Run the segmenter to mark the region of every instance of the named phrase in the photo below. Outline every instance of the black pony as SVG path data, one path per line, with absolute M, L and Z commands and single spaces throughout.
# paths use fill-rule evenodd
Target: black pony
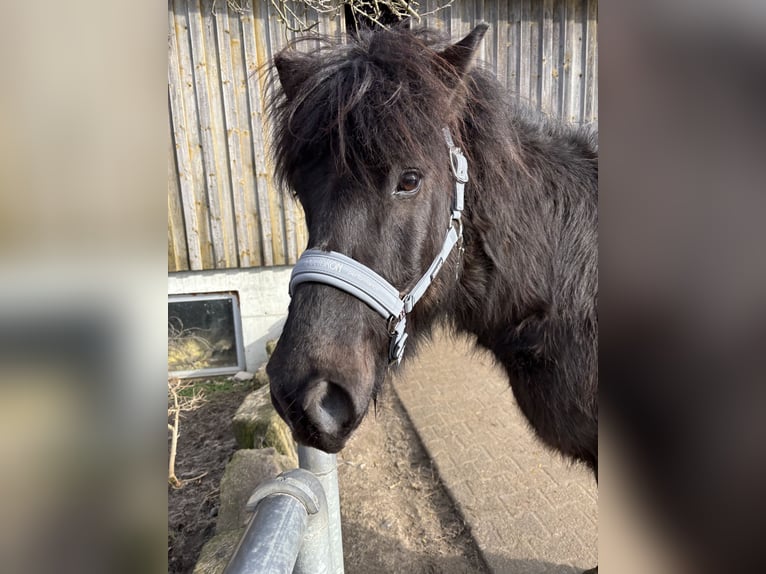
M 325 44 L 309 54 L 283 50 L 274 61 L 282 89 L 270 107 L 275 133 L 276 174 L 284 185 L 293 190 L 305 209 L 311 248 L 342 253 L 371 268 L 404 294 L 412 288 L 440 251 L 455 191 L 443 129 L 447 128 L 468 159 L 470 180 L 465 189 L 464 250 L 454 249 L 431 286 L 406 320 L 410 341 L 404 357 L 414 354 L 416 344 L 438 324 L 475 335 L 477 343 L 491 352 L 506 371 L 519 406 L 543 442 L 597 471 L 598 417 L 597 394 L 597 206 L 598 149 L 594 133 L 554 123 L 511 103 L 495 77 L 472 66 L 475 51 L 488 26 L 480 25 L 456 45 L 443 44 L 432 31 L 398 29 L 367 32 L 347 43 Z M 360 300 L 326 284 L 304 283 L 295 288 L 285 328 L 268 366 L 273 403 L 300 442 L 331 452 L 339 451 L 361 420 L 382 386 L 389 364 L 389 334 L 385 320 Z

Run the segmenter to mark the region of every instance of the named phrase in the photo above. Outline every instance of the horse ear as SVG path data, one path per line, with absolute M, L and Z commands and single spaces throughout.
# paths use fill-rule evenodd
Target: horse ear
M 439 56 L 453 67 L 461 77 L 469 71 L 475 56 L 476 49 L 489 27 L 487 23 L 481 23 L 476 26 L 468 35 L 458 42 L 449 46 L 438 54 Z
M 284 92 L 288 100 L 293 100 L 299 92 L 300 87 L 310 75 L 311 69 L 311 57 L 297 52 L 289 52 L 283 51 L 274 56 L 274 65 Z

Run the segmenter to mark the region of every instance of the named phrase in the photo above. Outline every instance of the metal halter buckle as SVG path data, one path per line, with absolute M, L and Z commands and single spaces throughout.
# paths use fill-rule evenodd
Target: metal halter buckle
M 387 325 L 390 340 L 389 345 L 389 366 L 400 363 L 402 359 L 408 336 L 406 332 L 406 312 L 402 310 L 402 313 L 398 316 L 393 315 L 389 317 Z
M 453 174 L 457 182 L 464 184 L 468 182 L 468 166 L 467 161 L 460 148 L 454 146 L 450 146 L 450 163 Z

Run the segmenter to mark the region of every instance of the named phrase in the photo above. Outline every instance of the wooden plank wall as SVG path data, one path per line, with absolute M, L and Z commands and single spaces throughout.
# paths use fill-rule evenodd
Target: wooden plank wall
M 489 23 L 490 27 L 481 45 L 480 58 L 512 92 L 519 101 L 525 102 L 553 116 L 560 117 L 571 123 L 595 123 L 598 117 L 598 85 L 597 36 L 598 0 L 454 0 L 452 5 L 423 18 L 422 24 L 442 30 L 455 40 L 469 32 L 476 24 L 483 21 Z M 421 12 L 429 12 L 444 4 L 443 0 L 421 0 Z
M 223 269 L 294 264 L 308 241 L 300 205 L 276 189 L 268 148 L 269 124 L 265 114 L 266 80 L 263 70 L 272 57 L 295 35 L 284 30 L 268 0 L 168 0 L 168 102 L 169 106 L 168 271 Z M 481 48 L 480 58 L 520 100 L 575 124 L 598 121 L 597 0 L 454 0 L 453 4 L 412 24 L 436 27 L 457 40 L 481 20 L 491 24 Z M 342 13 L 336 16 L 310 14 L 321 33 L 341 37 L 345 28 Z M 420 0 L 421 12 L 431 11 L 445 0 Z

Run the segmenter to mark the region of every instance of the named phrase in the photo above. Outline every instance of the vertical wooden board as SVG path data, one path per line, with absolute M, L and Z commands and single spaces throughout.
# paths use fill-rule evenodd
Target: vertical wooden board
M 190 0 L 177 0 L 175 16 L 178 45 L 182 94 L 184 99 L 187 124 L 187 132 L 193 177 L 193 206 L 197 215 L 198 234 L 203 269 L 215 269 L 215 257 L 211 226 L 210 212 L 207 194 L 206 172 L 203 154 L 203 139 L 200 128 L 200 95 L 197 90 L 197 74 L 192 47 L 191 26 L 188 7 Z
M 183 103 L 179 90 L 178 67 L 174 20 L 171 9 L 169 12 L 168 59 L 168 98 L 172 153 L 171 156 L 173 165 L 168 166 L 175 171 L 178 178 L 178 186 L 179 204 L 181 204 L 181 198 L 192 194 L 189 188 L 191 184 L 191 170 L 185 131 Z M 194 265 L 201 266 L 198 248 L 198 242 L 195 225 L 189 226 L 189 235 L 195 236 L 191 238 L 187 236 L 186 228 L 184 224 L 182 240 L 187 247 L 187 258 L 192 257 Z M 182 205 L 179 205 L 180 214 L 181 218 L 187 217 Z M 169 181 L 169 194 L 172 193 L 172 181 Z M 193 220 L 197 216 L 192 212 L 189 216 Z M 169 220 L 173 213 L 169 209 Z
M 263 20 L 266 25 L 265 29 L 267 41 L 266 45 L 269 51 L 270 58 L 283 49 L 296 37 L 295 33 L 287 31 L 282 23 L 278 18 L 270 2 L 263 2 L 261 9 Z M 293 49 L 305 51 L 312 48 L 316 44 L 309 42 L 299 42 Z
M 509 46 L 508 23 L 508 0 L 500 0 L 496 3 L 497 8 L 495 24 L 496 30 L 495 38 L 496 40 L 496 51 L 495 72 L 498 79 L 504 86 L 508 87 L 508 52 Z
M 451 5 L 446 7 L 437 14 L 436 13 L 436 17 L 440 23 L 440 28 L 445 34 L 446 38 L 453 38 L 452 31 L 452 21 L 454 6 Z
M 267 171 L 263 120 L 264 112 L 260 84 L 253 74 L 258 68 L 258 52 L 252 13 L 240 14 L 241 31 L 244 51 L 245 67 L 248 73 L 247 93 L 249 106 L 249 118 L 258 201 L 263 231 L 264 261 L 266 265 L 279 265 L 285 262 L 284 230 L 281 215 L 281 196 L 269 187 L 269 175 Z M 269 254 L 269 244 L 272 250 Z
M 256 167 L 258 171 L 257 180 L 259 205 L 262 200 L 268 201 L 268 208 L 272 233 L 272 265 L 285 264 L 288 258 L 289 245 L 290 241 L 285 224 L 285 213 L 281 193 L 275 183 L 270 136 L 272 132 L 267 109 L 267 102 L 272 95 L 268 80 L 269 67 L 276 52 L 290 40 L 294 34 L 285 30 L 284 24 L 273 17 L 269 17 L 270 6 L 263 6 L 257 11 L 253 12 L 252 26 L 253 52 L 250 57 L 255 57 L 256 75 L 251 77 L 249 85 L 251 92 L 251 101 L 255 101 L 252 96 L 257 97 L 257 103 L 252 104 L 251 117 L 253 136 L 253 145 L 257 155 Z M 295 2 L 290 2 L 289 8 L 305 20 L 305 7 L 300 6 Z M 290 26 L 298 25 L 295 19 L 291 18 Z M 271 24 L 276 24 L 277 28 L 273 29 Z
M 169 96 L 173 121 L 174 138 L 178 163 L 179 181 L 185 226 L 189 265 L 192 270 L 200 270 L 204 268 L 205 260 L 203 253 L 203 239 L 200 232 L 204 224 L 200 221 L 195 199 L 195 165 L 192 157 L 196 126 L 195 103 L 192 98 L 190 110 L 185 88 L 194 85 L 184 70 L 188 70 L 189 62 L 183 62 L 180 46 L 185 43 L 186 28 L 182 20 L 179 24 L 175 5 L 169 3 L 168 11 L 169 21 L 169 49 L 168 70 Z M 179 0 L 178 3 L 183 10 L 183 2 Z
M 287 0 L 284 5 L 289 6 L 288 17 L 289 18 L 287 27 L 281 24 L 282 32 L 284 34 L 286 42 L 292 42 L 296 37 L 312 33 L 299 31 L 300 27 L 305 25 L 310 27 L 313 33 L 317 33 L 319 23 L 316 11 L 312 10 L 305 6 L 301 5 L 300 1 L 294 0 Z
M 287 236 L 291 231 L 294 236 L 288 243 L 288 249 L 295 249 L 295 255 L 289 255 L 286 263 L 293 264 L 306 247 L 308 234 L 305 224 L 305 216 L 298 201 L 292 197 L 291 190 L 277 190 L 283 194 L 283 207 L 285 211 L 285 230 Z M 344 12 L 340 10 L 335 18 L 324 17 L 318 20 L 320 32 L 329 36 L 339 39 L 344 39 L 346 30 Z M 308 43 L 302 43 L 306 50 L 313 47 Z
M 283 190 L 280 195 L 286 239 L 286 264 L 294 264 L 307 245 L 307 230 L 305 224 L 305 215 L 298 202 L 290 194 L 289 190 Z M 320 34 L 343 41 L 346 33 L 345 19 L 343 9 L 335 13 L 319 14 L 314 14 L 310 20 L 317 22 L 317 28 Z M 297 47 L 302 50 L 308 50 L 318 47 L 319 43 L 300 42 Z M 291 40 L 302 34 L 291 33 Z
M 530 37 L 531 4 L 532 0 L 521 0 L 520 4 L 519 25 L 519 45 L 520 49 L 519 62 L 519 98 L 523 103 L 532 104 L 531 93 L 532 82 L 531 73 L 531 35 Z
M 191 201 L 189 208 L 196 212 L 196 222 L 199 241 L 202 269 L 214 269 L 214 253 L 211 236 L 209 211 L 206 192 L 205 172 L 202 154 L 202 144 L 199 128 L 200 124 L 197 95 L 195 85 L 194 63 L 192 54 L 187 5 L 189 0 L 176 0 L 175 19 L 179 66 L 180 88 L 184 103 L 186 130 L 192 174 L 192 186 L 193 196 L 185 199 Z
M 269 67 L 273 57 L 273 45 L 276 39 L 285 37 L 280 31 L 276 37 L 272 32 L 271 25 L 276 20 L 279 27 L 283 29 L 283 24 L 277 20 L 276 13 L 270 11 L 271 6 L 265 2 L 261 2 L 254 6 L 251 20 L 242 20 L 243 44 L 250 71 L 247 84 L 250 104 L 250 127 L 252 146 L 254 156 L 256 195 L 261 215 L 262 232 L 269 231 L 270 239 L 268 243 L 263 235 L 264 265 L 281 264 L 279 254 L 275 260 L 274 235 L 283 243 L 284 226 L 283 221 L 284 215 L 271 199 L 278 193 L 274 183 L 274 169 L 271 155 L 270 142 L 271 129 L 266 108 L 269 97 Z
M 237 50 L 235 67 L 238 75 L 238 101 L 240 113 L 240 124 L 242 132 L 243 152 L 246 156 L 246 163 L 250 186 L 246 197 L 257 226 L 250 226 L 250 230 L 255 236 L 260 247 L 261 265 L 269 266 L 273 264 L 271 213 L 267 186 L 262 184 L 263 176 L 263 146 L 258 144 L 259 135 L 253 134 L 253 128 L 257 127 L 260 133 L 260 126 L 253 126 L 252 115 L 260 110 L 253 110 L 253 99 L 251 91 L 259 89 L 257 73 L 257 58 L 252 55 L 253 49 L 251 40 L 248 54 L 247 24 L 244 20 L 252 18 L 247 14 L 236 13 L 236 19 L 230 11 L 232 39 L 236 41 Z
M 598 90 L 599 86 L 598 73 L 598 46 L 596 46 L 594 62 L 594 76 L 592 84 L 593 88 L 593 117 L 591 121 L 598 122 L 598 113 L 599 107 Z M 597 30 L 597 23 L 594 23 L 594 29 Z
M 203 192 L 205 197 L 210 230 L 210 240 L 213 252 L 213 268 L 227 268 L 231 262 L 236 266 L 236 261 L 231 261 L 225 245 L 223 214 L 221 208 L 221 189 L 220 174 L 216 166 L 214 135 L 215 127 L 213 119 L 214 111 L 208 81 L 208 75 L 214 72 L 210 65 L 212 58 L 207 52 L 203 37 L 203 24 L 198 0 L 186 0 L 187 22 L 190 41 L 192 65 L 197 103 L 200 140 L 200 154 L 203 166 L 204 178 L 203 186 L 199 194 L 201 199 Z
M 306 233 L 303 212 L 295 210 L 296 202 L 292 199 L 290 190 L 282 190 L 278 188 L 274 177 L 273 156 L 270 148 L 272 144 L 271 135 L 271 127 L 268 116 L 264 114 L 264 120 L 267 126 L 265 130 L 267 150 L 267 171 L 270 178 L 270 193 L 279 200 L 280 221 L 283 226 L 285 241 L 285 260 L 280 264 L 290 264 L 295 262 L 305 247 L 303 239 Z M 285 33 L 282 24 L 274 18 L 269 18 L 270 6 L 264 5 L 261 9 L 262 18 L 256 24 L 263 24 L 263 29 L 256 28 L 257 33 L 269 37 L 270 41 L 262 43 L 266 49 L 266 57 L 270 62 L 274 54 L 300 35 L 293 32 Z M 339 38 L 343 36 L 342 19 L 332 19 L 327 17 L 323 20 L 313 16 L 311 20 L 317 22 L 317 27 L 321 33 Z M 299 50 L 308 50 L 318 46 L 316 42 L 299 42 L 295 48 Z
M 490 26 L 484 41 L 486 45 L 487 61 L 491 66 L 493 72 L 497 77 L 498 67 L 498 1 L 487 0 L 485 3 L 485 8 L 484 19 Z
M 258 224 L 255 211 L 249 207 L 248 195 L 255 194 L 251 171 L 246 168 L 242 149 L 249 144 L 244 142 L 241 125 L 243 113 L 239 112 L 236 86 L 240 83 L 233 64 L 231 27 L 232 23 L 227 5 L 221 2 L 215 2 L 213 9 L 213 17 L 217 48 L 220 64 L 222 105 L 231 185 L 231 200 L 233 207 L 233 221 L 237 239 L 237 251 L 240 267 L 248 267 L 258 265 L 262 262 L 259 237 L 257 232 Z M 235 28 L 237 18 L 233 16 Z
M 411 24 L 412 29 L 417 29 L 423 27 L 435 28 L 433 16 L 427 14 L 431 9 L 433 3 L 432 0 L 425 0 L 420 3 L 420 20 L 413 18 Z
M 573 8 L 574 10 L 571 16 L 573 21 L 573 34 L 571 38 L 572 66 L 570 98 L 571 97 L 569 122 L 576 123 L 582 123 L 584 114 L 584 71 L 583 69 L 584 59 L 586 11 L 586 4 L 587 0 L 575 0 Z
M 460 1 L 452 4 L 450 11 L 450 37 L 452 42 L 456 41 L 462 36 L 463 28 L 462 18 L 463 19 L 462 11 L 464 7 Z
M 541 15 L 542 22 L 541 45 L 541 66 L 540 73 L 541 107 L 542 111 L 551 116 L 555 108 L 552 100 L 553 96 L 552 83 L 553 85 L 553 54 L 554 50 L 553 37 L 553 0 L 542 0 Z
M 180 258 L 176 248 L 177 245 L 174 241 L 174 237 L 175 231 L 170 217 L 168 217 L 167 225 L 168 229 L 167 242 L 167 268 L 168 272 L 174 272 L 184 270 L 184 268 L 180 262 Z M 172 209 L 169 203 L 168 205 L 168 213 Z
M 289 0 L 289 3 L 294 6 L 293 10 L 296 14 L 300 14 L 301 19 L 312 28 L 310 33 L 316 33 L 317 31 L 321 34 L 326 34 L 326 29 L 320 26 L 322 18 L 322 15 L 316 11 L 305 6 L 298 0 Z M 298 33 L 294 32 L 290 32 L 291 39 L 295 37 Z M 299 35 L 304 35 L 302 31 Z
M 226 76 L 222 80 L 221 87 L 226 128 L 226 140 L 230 164 L 232 201 L 234 208 L 235 226 L 237 237 L 239 263 L 241 267 L 261 264 L 260 241 L 253 227 L 258 225 L 257 216 L 248 199 L 253 194 L 252 171 L 249 161 L 249 145 L 246 134 L 242 128 L 246 111 L 241 109 L 241 93 L 244 89 L 239 64 L 241 59 L 238 55 L 240 47 L 236 32 L 238 16 L 231 14 L 226 3 L 216 2 L 214 9 L 216 40 L 220 63 L 221 73 Z
M 225 4 L 213 0 L 208 19 L 210 32 L 215 36 L 209 39 L 209 43 L 215 43 L 219 64 L 222 123 L 221 127 L 225 155 L 228 160 L 227 170 L 229 179 L 229 198 L 231 205 L 231 224 L 237 250 L 237 259 L 239 268 L 251 265 L 251 249 L 245 219 L 245 207 L 242 198 L 242 191 L 245 185 L 244 176 L 242 172 L 242 160 L 239 125 L 234 92 L 234 74 L 231 53 L 231 36 L 229 30 L 229 13 Z
M 477 59 L 488 64 L 489 66 L 493 66 L 495 60 L 492 53 L 492 48 L 494 44 L 493 39 L 495 32 L 491 25 L 486 32 L 482 42 L 480 44 Z M 478 23 L 487 21 L 487 11 L 488 7 L 485 4 L 485 0 L 473 0 L 474 5 L 469 28 L 471 31 Z M 490 4 L 493 0 L 487 0 Z
M 541 76 L 542 64 L 541 41 L 541 20 L 542 6 L 540 0 L 531 0 L 530 4 L 529 21 L 530 67 L 529 71 L 530 75 L 530 102 L 537 110 L 541 109 Z
M 566 22 L 566 0 L 554 0 L 553 23 L 552 75 L 553 79 L 552 86 L 552 100 L 554 104 L 554 116 L 561 117 L 563 110 L 564 91 L 563 87 L 564 65 L 564 49 Z
M 193 208 L 193 175 L 186 128 L 187 121 L 184 106 L 179 67 L 178 38 L 175 21 L 174 6 L 169 1 L 168 10 L 168 89 L 169 105 L 171 113 L 171 128 L 179 178 L 179 192 L 182 205 L 182 214 L 185 220 L 185 235 L 187 246 L 187 253 L 191 269 L 201 269 L 201 257 L 199 246 L 198 227 L 196 221 L 196 212 Z
M 261 93 L 265 103 L 274 98 L 279 87 L 279 81 L 269 82 L 270 73 L 277 73 L 270 68 L 274 56 L 286 46 L 283 36 L 280 32 L 274 32 L 272 28 L 276 19 L 269 3 L 261 2 L 254 14 L 253 24 L 257 41 L 256 45 L 258 61 L 262 63 L 263 68 L 258 77 Z M 273 156 L 272 145 L 272 127 L 268 114 L 263 115 L 263 131 L 265 138 L 267 167 L 272 185 L 276 185 L 274 181 L 274 171 L 272 161 Z M 282 25 L 277 23 L 278 27 Z
M 230 34 L 232 62 L 235 75 L 234 82 L 240 137 L 243 170 L 246 180 L 246 187 L 243 193 L 245 204 L 246 223 L 248 227 L 248 234 L 251 238 L 251 244 L 259 246 L 259 264 L 264 265 L 271 265 L 270 221 L 268 211 L 262 212 L 257 196 L 258 192 L 254 159 L 253 141 L 250 128 L 248 86 L 250 80 L 245 58 L 241 28 L 240 14 L 229 7 L 229 30 Z
M 292 230 L 292 236 L 289 241 L 289 247 L 295 251 L 294 259 L 289 259 L 288 263 L 293 264 L 308 245 L 308 232 L 305 221 L 305 214 L 299 202 L 291 196 L 285 195 L 283 203 L 285 211 L 285 221 L 286 233 Z M 324 14 L 319 16 L 319 29 L 322 34 L 341 41 L 346 40 L 346 29 L 345 14 L 343 10 L 339 10 L 336 14 Z
M 221 216 L 225 255 L 227 268 L 238 267 L 240 263 L 232 193 L 232 181 L 227 139 L 227 125 L 223 102 L 223 84 L 225 77 L 222 71 L 216 32 L 216 19 L 213 12 L 218 0 L 201 0 L 201 11 L 205 48 L 208 58 L 208 87 L 214 131 L 213 138 L 215 165 L 219 186 L 218 202 Z
M 457 35 L 453 37 L 453 41 L 459 40 L 469 33 L 473 26 L 476 0 L 462 0 L 459 4 L 461 8 L 461 13 L 459 21 L 459 30 Z M 481 51 L 481 46 L 478 50 Z
M 574 45 L 573 39 L 575 35 L 575 27 L 574 16 L 576 5 L 579 0 L 566 0 L 563 39 L 563 60 L 561 64 L 562 73 L 561 76 L 561 86 L 563 93 L 561 111 L 561 119 L 567 122 L 571 121 L 573 113 L 572 106 L 573 99 L 572 94 L 572 89 L 574 85 L 574 81 L 572 77 L 572 49 Z
M 172 226 L 170 220 L 168 220 L 168 241 L 167 245 L 168 251 L 167 255 L 168 257 L 168 273 L 179 271 L 184 269 L 178 269 L 176 266 L 176 252 L 174 251 L 173 236 L 173 231 Z
M 180 188 L 178 178 L 178 171 L 172 122 L 172 109 L 169 102 L 169 128 L 168 179 L 168 271 L 178 271 L 187 270 L 189 266 L 183 215 L 183 211 L 180 198 Z
M 318 28 L 321 34 L 336 39 L 341 39 L 343 35 L 343 26 L 344 22 L 342 9 L 334 13 L 330 12 L 319 15 L 318 22 Z
M 507 60 L 508 64 L 507 79 L 508 77 L 508 87 L 518 102 L 520 94 L 520 79 L 519 74 L 520 54 L 521 54 L 519 29 L 520 25 L 520 7 L 521 0 L 507 0 L 509 9 L 508 16 L 508 35 L 509 39 L 508 56 Z
M 268 89 L 269 68 L 274 56 L 281 48 L 281 44 L 277 43 L 272 35 L 270 17 L 273 18 L 270 9 L 269 3 L 263 2 L 259 2 L 253 10 L 255 33 L 258 40 L 257 47 L 263 51 L 257 55 L 265 61 L 265 67 L 259 75 L 259 80 L 262 84 L 264 90 Z M 267 98 L 271 95 L 267 93 Z
M 427 0 L 421 3 L 422 10 L 421 11 L 422 16 L 419 22 L 414 19 L 413 18 L 412 27 L 415 28 L 425 27 L 444 31 L 443 19 L 442 15 L 436 12 L 439 2 L 436 0 Z
M 275 10 L 270 1 L 266 2 L 261 1 L 256 3 L 260 6 L 260 13 L 266 12 L 268 15 L 265 21 L 269 26 L 269 43 L 276 52 L 288 42 L 288 38 L 286 29 L 282 22 L 282 16 L 279 12 Z M 252 13 L 256 14 L 256 8 L 254 5 Z
M 585 122 L 593 122 L 597 120 L 597 111 L 598 107 L 596 89 L 598 80 L 597 59 L 597 33 L 598 5 L 597 0 L 587 0 L 586 33 L 585 64 L 585 78 L 584 82 L 585 86 L 584 119 Z

